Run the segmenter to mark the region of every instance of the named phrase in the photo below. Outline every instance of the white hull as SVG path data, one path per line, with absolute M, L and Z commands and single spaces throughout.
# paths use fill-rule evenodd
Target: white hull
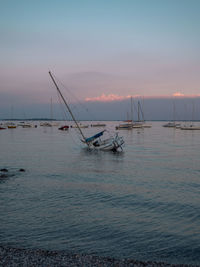
M 116 151 L 120 148 L 122 151 L 122 147 L 124 143 L 124 142 L 123 138 L 118 136 L 118 134 L 117 133 L 115 137 L 111 137 L 107 139 L 103 140 L 100 140 L 100 139 L 94 142 L 89 143 L 88 146 L 90 149 L 106 151 Z
M 91 127 L 106 127 L 106 124 L 91 124 Z
M 79 125 L 79 128 L 88 128 L 90 126 L 86 125 Z M 71 128 L 78 128 L 78 126 L 74 125 L 72 125 Z
M 184 127 L 180 127 L 181 130 L 200 130 L 200 127 L 194 126 L 187 126 L 189 127 L 185 126 Z
M 169 122 L 169 123 L 163 125 L 163 127 L 172 128 L 180 128 L 180 123 Z
M 116 126 L 116 129 L 119 130 L 131 130 L 132 128 L 132 124 L 121 124 L 118 126 Z

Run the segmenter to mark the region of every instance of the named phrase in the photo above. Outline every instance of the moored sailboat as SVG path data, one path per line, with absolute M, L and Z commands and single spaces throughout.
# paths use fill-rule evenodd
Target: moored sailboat
M 189 124 L 191 125 L 185 125 L 180 127 L 181 130 L 200 130 L 200 126 L 196 126 L 193 124 Z

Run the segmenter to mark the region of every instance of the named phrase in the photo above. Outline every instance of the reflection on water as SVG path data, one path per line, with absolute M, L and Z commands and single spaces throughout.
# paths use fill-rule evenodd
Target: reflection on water
M 199 152 L 200 136 L 199 132 L 188 132 L 160 127 L 163 123 L 153 122 L 153 127 L 149 129 L 126 131 L 120 131 L 125 140 L 124 152 L 117 153 L 96 151 L 92 152 L 81 148 L 74 129 L 61 133 L 54 127 L 44 129 L 41 127 L 29 129 L 18 128 L 12 131 L 4 131 L 0 132 L 1 151 L 0 156 L 1 168 L 8 168 L 15 176 L 0 181 L 0 194 L 1 198 L 0 213 L 1 226 L 0 233 L 1 244 L 6 244 L 11 246 L 56 249 L 118 257 L 130 257 L 145 260 L 157 260 L 175 263 L 185 263 L 200 264 L 200 247 L 199 243 L 200 225 L 200 208 L 199 204 L 200 182 Z M 26 168 L 26 173 L 17 173 L 18 168 Z M 110 130 L 114 129 L 115 123 L 108 123 Z

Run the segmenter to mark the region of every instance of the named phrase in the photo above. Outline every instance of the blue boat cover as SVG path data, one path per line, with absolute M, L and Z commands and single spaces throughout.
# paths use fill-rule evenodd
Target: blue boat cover
M 103 134 L 105 130 L 103 131 L 102 131 L 98 133 L 91 137 L 85 139 L 86 144 L 88 142 L 90 142 L 103 135 Z

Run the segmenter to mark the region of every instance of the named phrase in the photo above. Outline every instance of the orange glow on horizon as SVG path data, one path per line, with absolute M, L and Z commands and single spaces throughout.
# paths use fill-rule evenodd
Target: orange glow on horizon
M 93 97 L 89 98 L 91 97 L 85 98 L 86 103 L 87 102 L 105 102 L 120 101 L 131 98 L 131 97 L 136 98 L 154 99 L 156 98 L 157 99 L 162 98 L 160 99 L 167 98 L 193 98 L 200 97 L 200 94 L 196 95 L 186 95 L 182 93 L 178 92 L 176 92 L 171 95 L 147 96 L 138 95 L 134 95 L 120 96 L 115 94 L 111 94 L 105 95 L 107 94 L 102 94 L 101 96 Z
M 86 98 L 85 101 L 90 101 L 105 102 L 118 101 L 126 99 L 131 97 L 130 95 L 126 96 L 121 96 L 113 94 L 109 94 L 107 95 L 103 94 L 100 96 L 90 98 Z
M 177 92 L 173 94 L 173 96 L 178 97 L 184 97 L 185 95 L 183 93 Z

